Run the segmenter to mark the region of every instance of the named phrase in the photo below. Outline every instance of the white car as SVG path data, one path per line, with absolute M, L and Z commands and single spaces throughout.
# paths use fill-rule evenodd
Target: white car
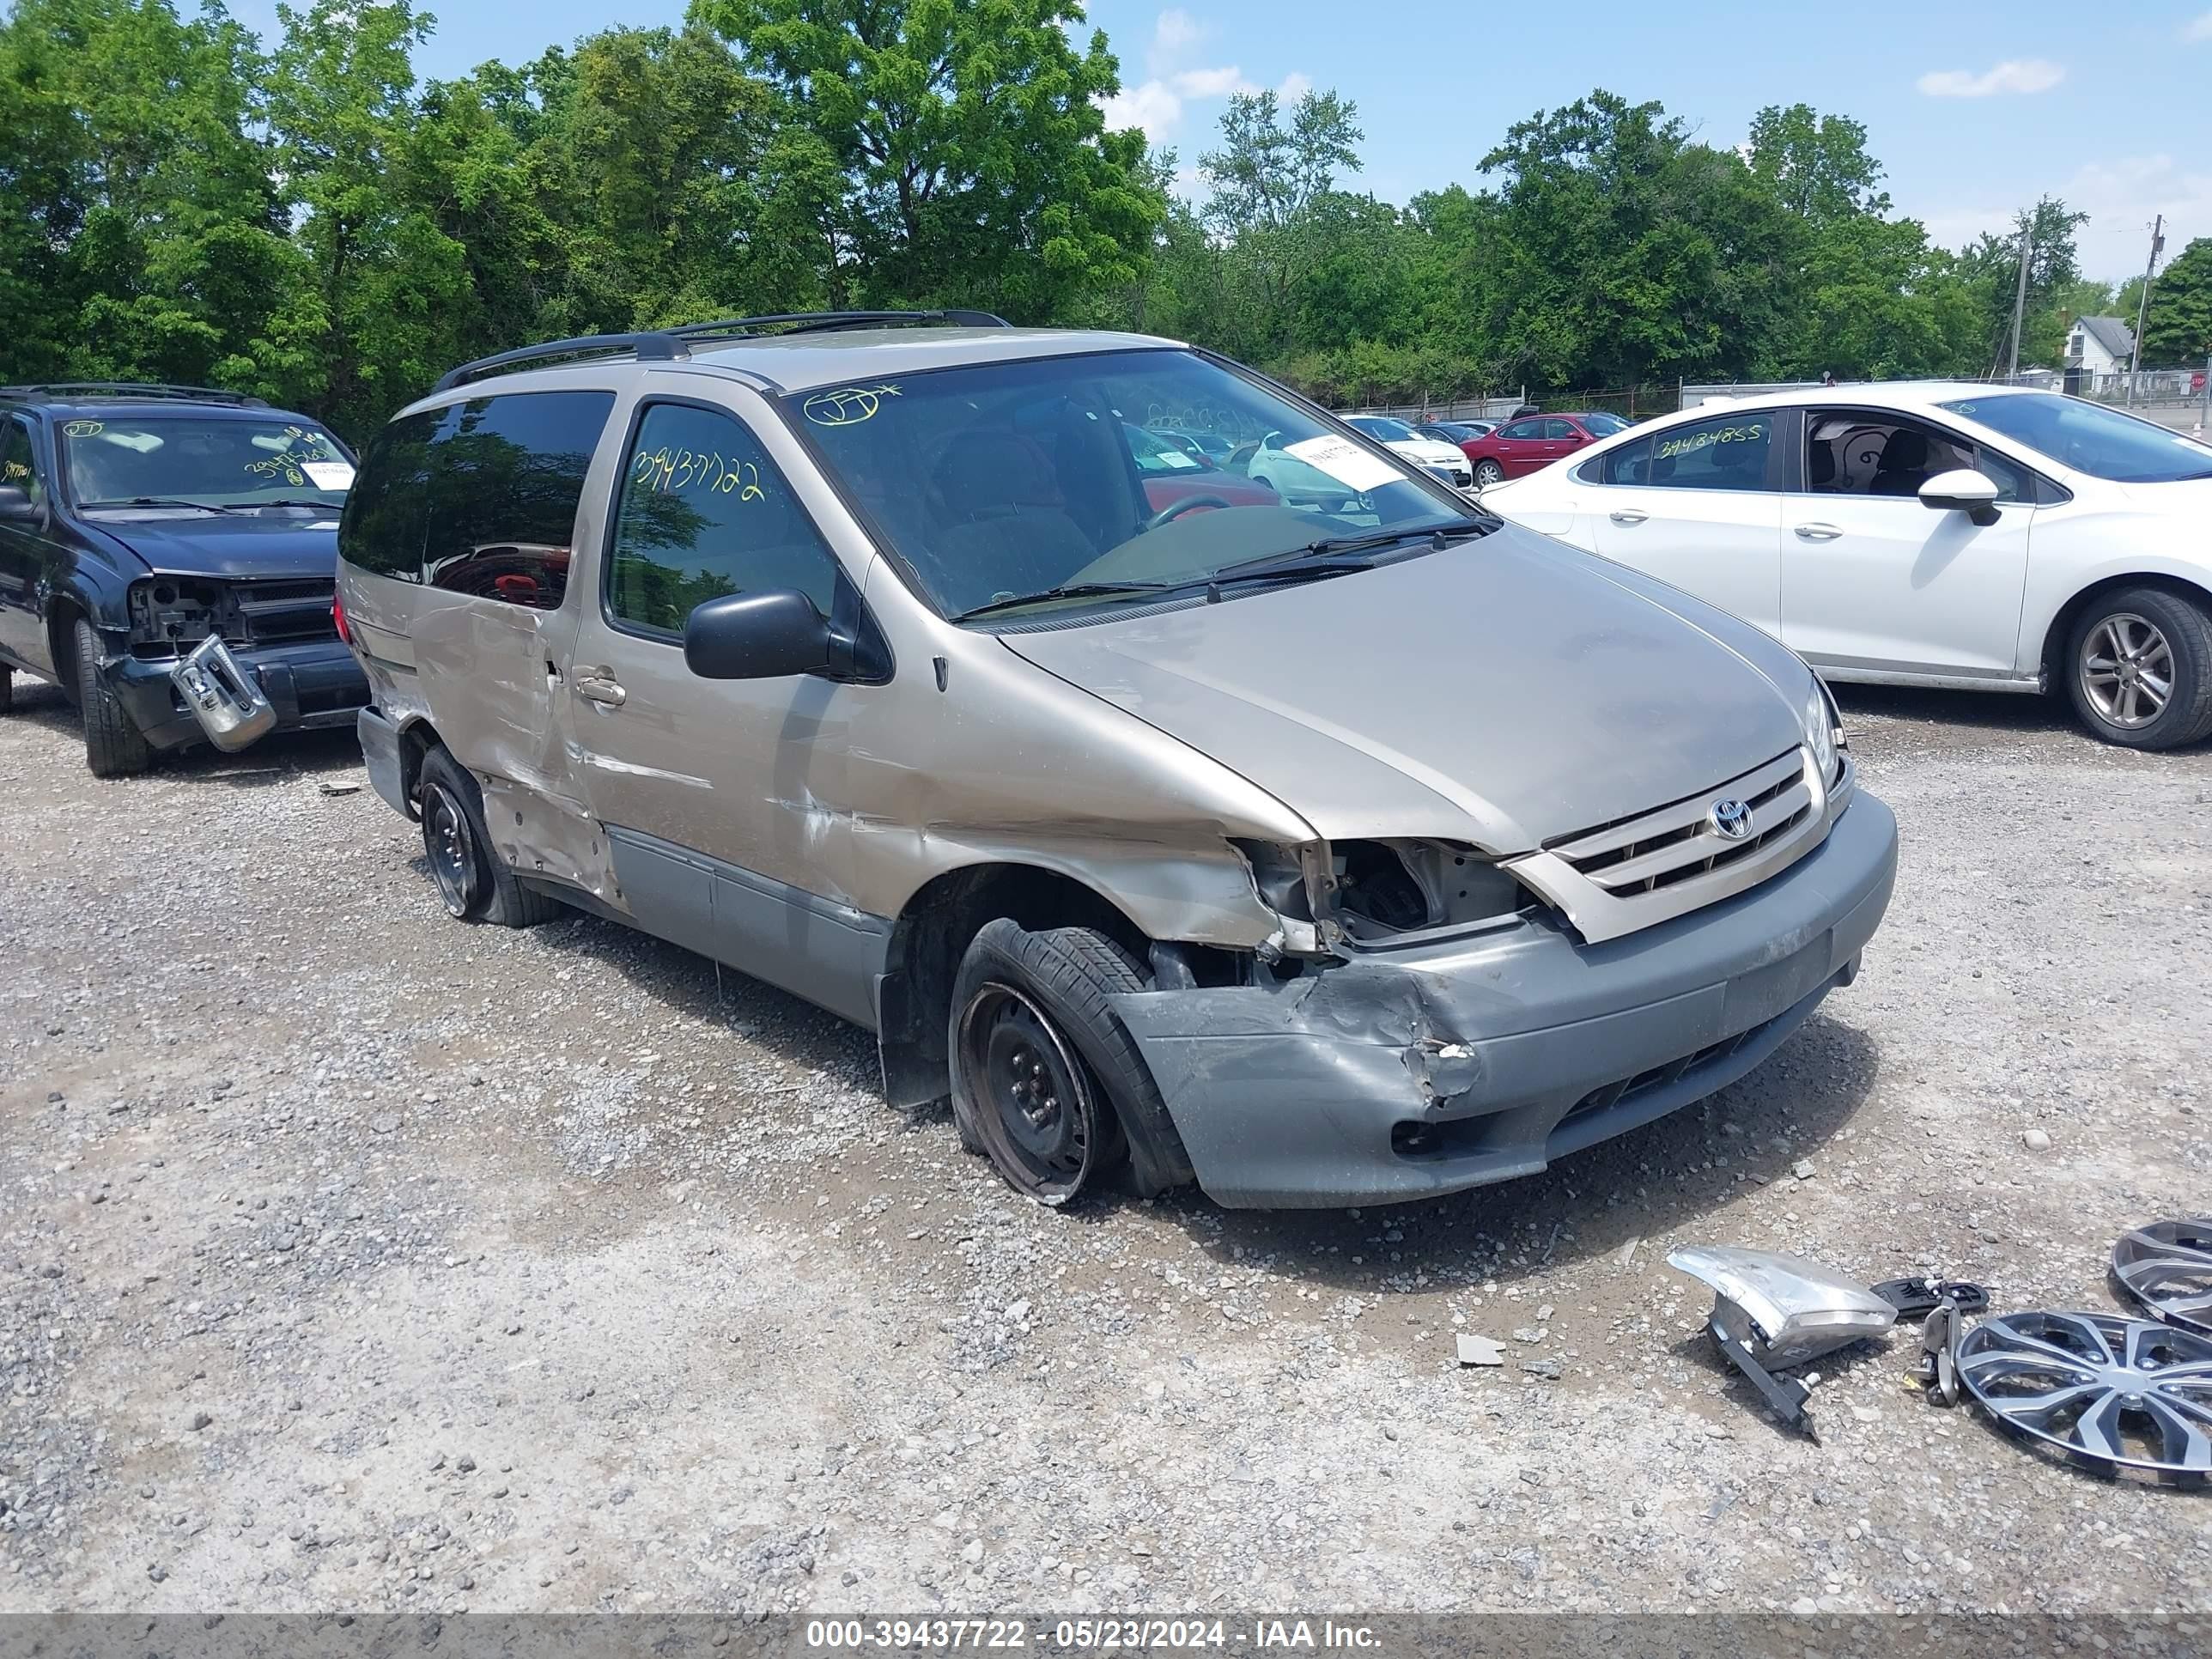
M 1356 415 L 1345 417 L 1348 424 L 1397 453 L 1416 463 L 1445 483 L 1463 489 L 1472 485 L 1472 465 L 1460 446 L 1422 435 L 1408 423 L 1390 416 Z
M 2212 447 L 2115 410 L 2052 392 L 1964 383 L 1887 383 L 1755 396 L 1650 421 L 1595 445 L 1575 459 L 1484 490 L 1482 501 L 1506 518 L 1666 580 L 1775 634 L 1830 679 L 2030 692 L 2064 688 L 2092 733 L 2130 748 L 2167 749 L 2212 736 Z

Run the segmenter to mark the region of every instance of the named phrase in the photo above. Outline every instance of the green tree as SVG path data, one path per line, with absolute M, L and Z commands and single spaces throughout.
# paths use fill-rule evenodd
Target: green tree
M 1540 385 L 1624 384 L 1682 375 L 1740 374 L 1762 356 L 1787 300 L 1784 281 L 1800 254 L 1803 228 L 1737 155 L 1691 142 L 1684 127 L 1655 102 L 1635 105 L 1601 89 L 1567 106 L 1516 123 L 1480 165 L 1502 179 L 1491 279 L 1503 368 Z
M 1085 303 L 1096 291 L 1129 285 L 1139 277 L 1164 204 L 1146 185 L 1141 134 L 1108 134 L 1097 102 L 1119 88 L 1118 67 L 1100 31 L 1079 52 L 1067 32 L 1084 20 L 1082 8 L 1066 0 L 695 0 L 693 15 L 712 25 L 787 95 L 843 175 L 842 198 L 827 228 L 848 269 L 838 285 L 866 303 L 1001 304 L 1025 321 L 1049 321 Z
M 13 372 L 191 380 L 251 379 L 259 360 L 283 357 L 297 275 L 258 126 L 257 82 L 264 69 L 254 40 L 216 3 L 186 22 L 167 0 L 19 0 L 0 33 L 0 347 Z
M 2008 360 L 2023 235 L 2029 247 L 2026 313 L 2020 356 L 2022 364 L 2057 365 L 2063 358 L 2063 342 L 2071 319 L 2061 317 L 2064 295 L 2074 292 L 2081 279 L 2075 234 L 2088 215 L 2069 210 L 2061 199 L 2045 197 L 2030 211 L 2017 215 L 2012 234 L 2002 238 L 1987 232 L 1959 255 L 1959 277 L 1973 290 L 1975 306 L 1980 313 L 1983 363 L 1966 366 L 1976 372 L 2002 368 Z
M 1767 184 L 1784 208 L 1816 225 L 1887 214 L 1890 204 L 1887 194 L 1877 190 L 1884 171 L 1866 149 L 1867 130 L 1862 123 L 1844 117 L 1821 114 L 1800 102 L 1789 106 L 1768 106 L 1753 116 L 1749 132 L 1749 163 L 1753 174 Z
M 520 90 L 500 85 L 494 64 L 477 72 L 477 95 L 514 131 L 528 134 L 526 163 L 538 210 L 557 239 L 563 267 L 543 298 L 543 321 L 557 332 L 617 330 L 747 312 L 799 309 L 823 304 L 836 246 L 823 227 L 836 204 L 833 161 L 810 132 L 792 124 L 780 93 L 745 70 L 727 46 L 702 27 L 682 30 L 617 28 L 585 39 L 569 53 L 550 53 L 527 70 Z
M 2142 356 L 2146 367 L 2202 366 L 2212 353 L 2212 237 L 2193 240 L 2158 277 L 2153 288 L 2142 345 Z

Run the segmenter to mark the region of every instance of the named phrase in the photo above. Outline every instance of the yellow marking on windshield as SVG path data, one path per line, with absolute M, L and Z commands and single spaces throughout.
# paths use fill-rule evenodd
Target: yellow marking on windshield
M 105 430 L 104 422 L 93 420 L 75 420 L 65 423 L 62 429 L 65 436 L 75 438 L 90 437 L 98 435 Z
M 855 424 L 874 418 L 884 399 L 903 395 L 901 386 L 894 383 L 871 386 L 852 386 L 815 393 L 802 404 L 802 412 L 811 422 L 828 428 Z

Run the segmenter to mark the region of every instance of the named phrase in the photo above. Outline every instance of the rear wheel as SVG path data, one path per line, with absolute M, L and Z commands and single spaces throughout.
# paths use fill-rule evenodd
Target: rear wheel
M 1474 483 L 1477 488 L 1486 488 L 1502 483 L 1504 477 L 1501 465 L 1494 459 L 1486 459 L 1476 463 L 1474 471 Z
M 0 662 L 0 715 L 12 712 L 13 702 L 13 669 L 8 665 Z
M 2191 744 L 2212 734 L 2212 616 L 2203 605 L 2162 588 L 2142 587 L 2116 591 L 2093 602 L 2075 625 L 2068 651 L 2069 687 L 2076 711 L 2093 734 L 2115 744 L 2157 751 Z
M 984 1153 L 1013 1188 L 1048 1206 L 1069 1204 L 1117 1172 L 1128 1156 L 1121 1112 L 1164 1111 L 1140 1054 L 1109 1002 L 1113 994 L 1150 988 L 1150 978 L 1129 952 L 1101 932 L 1073 927 L 1032 933 L 1002 918 L 984 926 L 964 955 L 953 989 L 950 1047 L 954 1112 L 964 1144 Z
M 420 779 L 420 812 L 426 859 L 441 902 L 454 918 L 515 927 L 530 927 L 550 919 L 560 910 L 556 902 L 523 886 L 495 854 L 483 815 L 482 793 L 474 778 L 444 749 L 437 747 L 424 756 Z
M 80 617 L 73 626 L 75 679 L 82 716 L 88 770 L 96 777 L 111 778 L 143 774 L 151 765 L 153 750 L 99 672 L 100 648 L 97 635 L 89 623 Z

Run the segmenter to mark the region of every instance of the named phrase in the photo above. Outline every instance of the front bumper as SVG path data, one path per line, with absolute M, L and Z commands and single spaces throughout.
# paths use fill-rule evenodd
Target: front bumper
M 351 726 L 370 696 L 362 666 L 343 642 L 334 640 L 260 648 L 231 647 L 240 666 L 256 678 L 276 713 L 276 732 Z M 174 749 L 204 740 L 205 735 L 169 679 L 175 659 L 145 660 L 125 655 L 105 662 L 100 672 L 134 723 L 155 749 Z
M 1751 1071 L 1808 1018 L 1831 988 L 1849 982 L 1891 896 L 1896 863 L 1895 818 L 1881 801 L 1860 792 L 1820 848 L 1758 887 L 1676 920 L 1594 946 L 1548 922 L 1519 922 L 1497 933 L 1408 951 L 1364 954 L 1279 984 L 1127 994 L 1115 1006 L 1148 1062 L 1205 1193 L 1228 1207 L 1315 1207 L 1408 1200 L 1510 1179 L 1705 1097 Z

